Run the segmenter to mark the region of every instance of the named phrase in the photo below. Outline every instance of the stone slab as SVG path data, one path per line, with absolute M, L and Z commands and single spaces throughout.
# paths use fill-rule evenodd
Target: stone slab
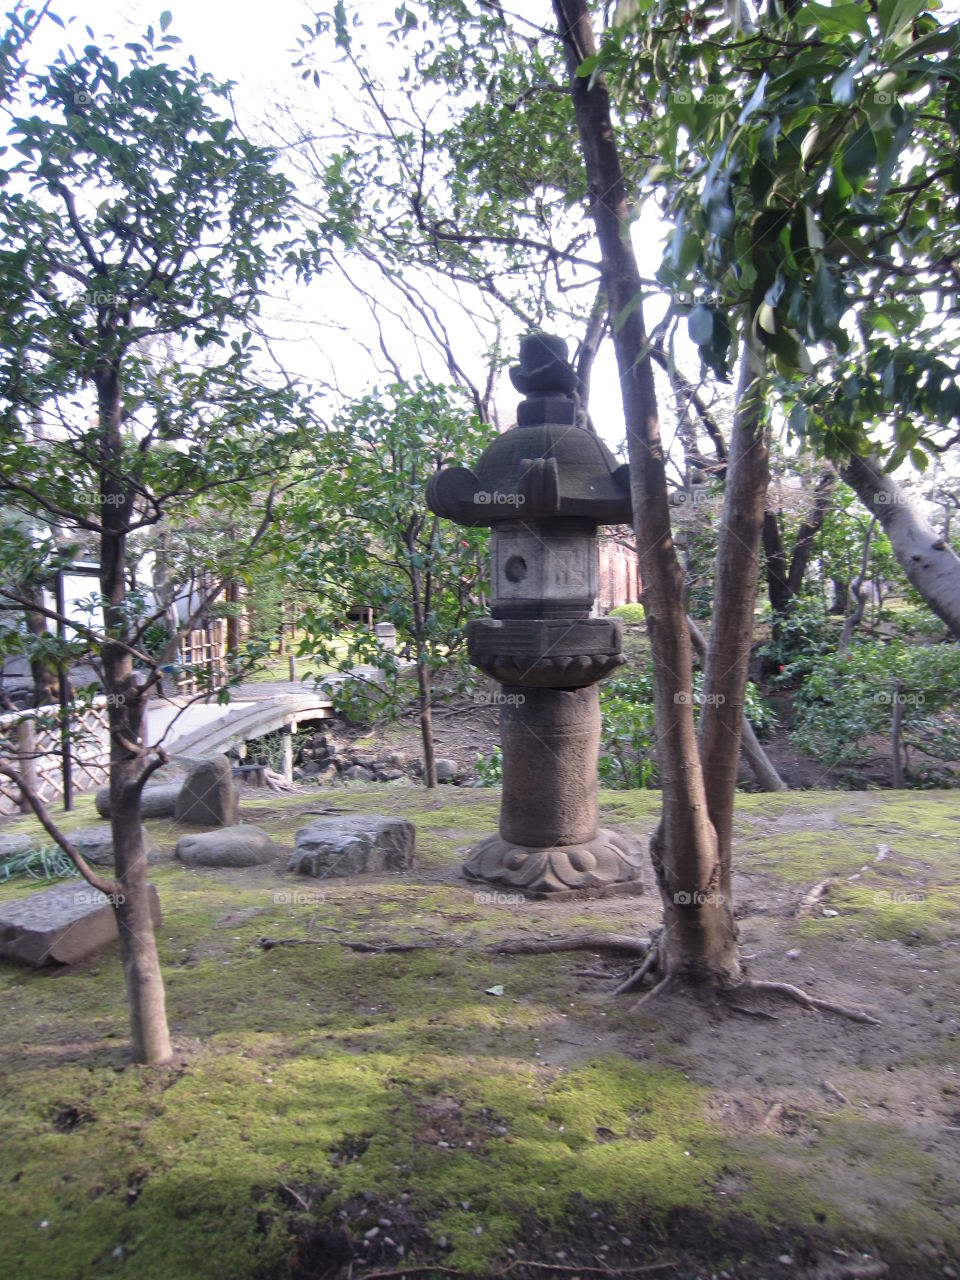
M 214 867 L 240 867 L 265 864 L 273 861 L 279 853 L 278 848 L 267 833 L 254 825 L 239 824 L 235 826 L 182 837 L 176 845 L 175 857 L 187 865 Z
M 118 936 L 116 915 L 106 896 L 82 880 L 71 880 L 29 896 L 0 904 L 0 957 L 17 961 L 37 968 L 57 963 L 70 964 L 98 951 L 115 941 Z M 154 927 L 159 925 L 162 919 L 159 900 L 155 886 L 148 885 Z
M 183 781 L 169 783 L 165 782 L 145 787 L 141 795 L 140 818 L 162 818 L 173 817 L 177 800 Z M 95 804 L 98 812 L 104 817 L 110 817 L 110 795 L 108 786 L 96 791 Z
M 93 826 L 78 829 L 65 833 L 68 840 L 89 864 L 99 866 L 112 866 L 114 860 L 111 828 L 109 824 L 97 824 Z M 141 829 L 145 855 L 150 856 L 156 852 L 156 845 L 146 830 Z
M 403 871 L 415 867 L 415 826 L 410 822 L 390 816 L 370 814 L 354 814 L 320 818 L 297 831 L 293 853 L 287 868 L 300 874 L 318 877 L 341 876 L 384 871 Z

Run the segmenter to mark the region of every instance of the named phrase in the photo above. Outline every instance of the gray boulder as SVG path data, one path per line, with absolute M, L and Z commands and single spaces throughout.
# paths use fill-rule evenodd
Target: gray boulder
M 459 767 L 455 761 L 450 759 L 441 758 L 435 761 L 435 765 L 437 781 L 441 783 L 452 781 L 460 772 Z
M 267 833 L 254 825 L 241 824 L 208 832 L 185 836 L 178 841 L 174 856 L 187 865 L 217 867 L 236 867 L 257 865 L 272 862 L 279 852 L 278 848 Z
M 5 858 L 29 852 L 41 843 L 39 838 L 20 835 L 0 835 L 0 858 Z
M 145 787 L 141 795 L 140 813 L 142 818 L 162 818 L 173 817 L 178 796 L 182 786 L 182 781 L 159 783 Z M 98 790 L 95 797 L 95 804 L 98 812 L 104 817 L 110 817 L 110 797 L 109 786 Z
M 177 821 L 199 825 L 228 827 L 236 824 L 238 812 L 237 792 L 234 785 L 230 760 L 222 755 L 201 761 L 192 768 L 184 781 L 177 797 L 174 814 Z
M 355 764 L 344 769 L 341 776 L 344 781 L 348 781 L 371 782 L 375 780 L 375 775 L 371 769 L 359 764 Z
M 101 949 L 117 939 L 118 931 L 115 909 L 104 895 L 84 881 L 73 880 L 20 899 L 0 904 L 0 956 L 36 967 L 57 963 L 69 964 Z M 160 905 L 155 886 L 148 885 L 151 913 L 155 928 L 161 923 Z
M 413 824 L 401 819 L 379 815 L 355 814 L 320 818 L 297 830 L 293 854 L 287 868 L 300 874 L 320 877 L 341 876 L 380 871 L 403 871 L 415 867 L 415 828 Z
M 114 855 L 112 832 L 109 824 L 103 823 L 65 833 L 68 840 L 88 863 L 100 866 L 113 865 Z M 141 828 L 141 833 L 145 852 L 148 856 L 156 852 L 156 845 L 146 830 Z

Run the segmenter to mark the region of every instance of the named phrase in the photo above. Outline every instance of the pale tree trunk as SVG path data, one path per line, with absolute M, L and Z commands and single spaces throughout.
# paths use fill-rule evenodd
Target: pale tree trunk
M 907 578 L 935 614 L 943 621 L 956 637 L 960 638 L 960 559 L 949 543 L 936 532 L 897 481 L 884 473 L 879 461 L 854 454 L 843 470 L 843 477 L 871 513 L 878 519 Z
M 137 684 L 130 651 L 123 642 L 130 630 L 125 608 L 125 571 L 126 539 L 131 517 L 132 494 L 123 477 L 119 374 L 115 366 L 98 369 L 97 380 L 100 438 L 100 492 L 103 529 L 100 544 L 100 586 L 103 602 L 105 639 L 101 651 L 102 674 L 108 699 L 110 742 L 110 787 L 111 823 L 117 886 L 116 904 L 120 952 L 131 1020 L 132 1050 L 135 1062 L 153 1064 L 168 1060 L 172 1052 L 166 1016 L 164 990 L 151 915 L 140 813 L 141 775 L 146 754 L 145 725 L 145 698 Z
M 716 561 L 713 608 L 704 677 L 699 729 L 701 759 L 709 812 L 717 834 L 720 863 L 720 893 L 732 901 L 731 870 L 732 823 L 751 639 L 753 634 L 761 532 L 769 477 L 767 433 L 763 394 L 764 356 L 748 315 L 744 319 L 744 339 Z
M 666 916 L 660 958 L 664 976 L 732 983 L 741 974 L 731 903 L 720 898 L 720 866 L 716 833 L 710 820 L 694 725 L 691 647 L 683 601 L 683 573 L 672 542 L 664 457 L 650 357 L 639 358 L 647 343 L 641 306 L 635 305 L 642 286 L 630 238 L 628 201 L 613 133 L 609 95 L 603 78 L 578 78 L 576 69 L 596 48 L 585 0 L 553 0 L 564 50 L 602 262 L 603 279 L 611 315 L 628 317 L 613 333 L 627 428 L 633 506 L 645 612 L 651 644 L 655 710 L 663 799 L 661 821 L 651 841 L 651 853 Z

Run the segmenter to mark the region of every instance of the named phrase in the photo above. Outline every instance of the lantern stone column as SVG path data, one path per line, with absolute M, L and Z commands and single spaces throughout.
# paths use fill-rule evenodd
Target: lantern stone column
M 597 776 L 600 718 L 596 684 L 624 661 L 619 621 L 591 616 L 598 586 L 597 525 L 631 522 L 627 466 L 618 466 L 581 411 L 575 372 L 567 362 L 565 342 L 537 333 L 521 343 L 520 364 L 509 371 L 515 387 L 526 395 L 518 407 L 518 424 L 487 447 L 474 470 L 454 466 L 433 475 L 426 496 L 432 511 L 462 524 L 491 526 L 492 617 L 468 623 L 468 652 L 473 665 L 501 683 L 501 736 L 503 784 L 499 831 L 471 849 L 464 867 L 466 876 L 540 895 L 640 881 L 642 853 L 638 840 L 597 826 Z

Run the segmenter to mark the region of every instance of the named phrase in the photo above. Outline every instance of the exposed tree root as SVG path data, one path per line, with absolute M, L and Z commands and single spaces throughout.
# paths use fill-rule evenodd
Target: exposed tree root
M 744 990 L 763 992 L 783 996 L 800 1004 L 807 1008 L 830 1012 L 857 1022 L 870 1025 L 882 1025 L 880 1020 L 860 1009 L 810 995 L 792 984 L 772 981 L 745 979 L 731 989 L 730 994 L 736 994 Z
M 617 934 L 600 934 L 596 935 L 567 935 L 552 939 L 508 939 L 489 948 L 501 954 L 541 954 L 555 952 L 579 950 L 627 952 L 645 957 L 651 948 L 652 940 Z
M 676 985 L 678 978 L 676 974 L 668 974 L 644 995 L 634 1004 L 630 1007 L 630 1012 L 636 1012 L 655 998 Z
M 316 946 L 326 946 L 336 943 L 346 948 L 360 952 L 378 954 L 396 952 L 407 952 L 432 948 L 439 944 L 433 942 L 397 943 L 358 940 L 313 938 L 301 939 L 286 938 L 278 939 L 263 937 L 258 939 L 257 946 L 266 951 L 279 947 Z M 454 945 L 451 940 L 446 940 L 450 945 Z
M 651 945 L 641 965 L 630 974 L 613 992 L 614 997 L 633 989 L 641 984 L 648 974 L 659 964 L 660 956 L 658 942 L 654 941 Z

